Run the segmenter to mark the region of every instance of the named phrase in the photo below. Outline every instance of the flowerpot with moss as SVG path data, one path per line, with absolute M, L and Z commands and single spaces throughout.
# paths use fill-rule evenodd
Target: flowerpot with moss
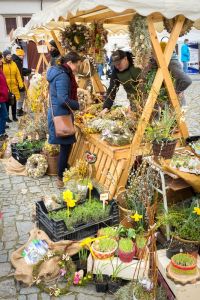
M 133 259 L 136 254 L 136 251 L 135 246 L 132 240 L 128 238 L 122 238 L 121 240 L 120 238 L 119 244 L 118 255 L 121 261 L 125 263 L 130 263 Z
M 173 138 L 173 134 L 175 130 L 176 125 L 176 121 L 175 114 L 171 112 L 171 111 L 167 106 L 161 113 L 159 120 L 152 121 L 154 122 L 146 128 L 146 139 L 150 142 L 152 142 L 153 147 L 153 151 L 154 157 L 162 157 L 165 159 L 171 159 L 174 153 L 177 141 L 177 140 Z
M 107 259 L 113 256 L 116 250 L 117 250 L 118 244 L 116 241 L 116 240 L 109 238 L 102 238 L 104 239 L 99 239 L 94 242 L 91 247 L 92 249 L 93 254 L 96 258 L 101 259 Z
M 185 275 L 192 275 L 196 273 L 197 261 L 197 259 L 193 256 L 189 254 L 185 253 L 181 253 L 174 255 L 171 259 L 171 268 L 173 272 L 178 274 Z
M 43 147 L 43 152 L 47 159 L 48 164 L 47 175 L 53 176 L 57 175 L 58 171 L 58 158 L 60 150 L 60 146 L 58 145 L 56 145 L 50 144 L 46 141 Z

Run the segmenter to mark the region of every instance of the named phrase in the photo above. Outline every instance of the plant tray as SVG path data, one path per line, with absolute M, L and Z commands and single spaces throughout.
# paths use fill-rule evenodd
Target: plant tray
M 14 143 L 12 144 L 11 145 L 11 149 L 12 157 L 16 160 L 23 165 L 25 165 L 29 157 L 33 154 L 40 154 L 42 150 L 43 149 L 39 149 L 35 150 L 37 149 L 27 150 L 29 149 L 21 150 L 17 149 L 16 145 L 18 144 Z
M 36 221 L 38 227 L 46 232 L 50 239 L 54 241 L 67 240 L 80 240 L 89 236 L 95 235 L 99 229 L 108 226 L 113 226 L 119 224 L 119 218 L 118 207 L 114 200 L 109 202 L 110 208 L 110 213 L 109 217 L 98 222 L 92 222 L 88 224 L 81 225 L 77 227 L 73 230 L 67 230 L 64 220 L 54 220 L 49 218 L 47 209 L 43 200 L 36 202 Z M 64 208 L 54 209 L 53 211 L 58 211 Z

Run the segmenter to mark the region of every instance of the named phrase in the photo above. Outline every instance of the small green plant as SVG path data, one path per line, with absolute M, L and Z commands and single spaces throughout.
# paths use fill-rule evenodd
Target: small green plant
M 26 140 L 24 141 L 16 144 L 16 148 L 19 150 L 41 150 L 44 144 L 44 141 L 39 140 L 29 141 L 31 140 Z
M 48 215 L 51 219 L 58 220 L 62 220 L 64 221 L 66 225 L 68 230 L 73 230 L 75 225 L 82 224 L 82 223 L 86 224 L 90 222 L 97 222 L 109 216 L 110 207 L 108 206 L 105 207 L 105 210 L 102 209 L 102 203 L 96 199 L 92 199 L 91 203 L 88 201 L 81 205 L 77 205 L 74 209 L 71 209 L 70 214 L 70 216 L 67 215 L 67 210 L 65 209 L 54 212 L 49 212 Z
M 133 228 L 127 228 L 122 225 L 119 225 L 118 232 L 118 233 L 120 237 L 125 237 L 126 239 L 126 237 L 130 239 L 134 239 L 136 238 L 136 234 L 137 234 L 135 229 Z
M 111 264 L 112 268 L 112 272 L 111 279 L 113 281 L 117 281 L 118 276 L 119 278 L 119 273 L 127 268 L 131 267 L 130 266 L 130 263 L 128 266 L 124 266 L 124 263 L 122 262 L 121 261 L 118 265 L 119 260 L 117 257 L 117 261 L 116 266 L 113 259 L 110 259 Z
M 129 253 L 133 251 L 134 244 L 133 243 L 131 239 L 127 238 L 122 238 L 121 240 L 120 238 L 119 245 L 119 249 L 124 252 L 127 253 Z
M 173 261 L 178 265 L 187 267 L 188 266 L 194 265 L 196 262 L 196 258 L 191 255 L 184 253 L 179 253 L 175 255 L 172 258 Z
M 106 228 L 101 228 L 98 232 L 98 236 L 105 236 L 109 237 L 116 238 L 118 237 L 118 233 L 117 228 L 111 227 L 104 227 Z
M 142 235 L 137 235 L 136 240 L 136 244 L 139 249 L 143 249 L 147 243 L 147 239 Z
M 117 242 L 113 239 L 109 238 L 104 238 L 106 239 L 102 239 L 95 241 L 94 246 L 95 250 L 97 250 L 97 251 L 105 253 L 106 252 L 110 252 L 114 250 L 117 246 Z
M 173 135 L 172 137 L 176 124 L 176 117 L 175 113 L 172 113 L 172 112 L 167 106 L 161 113 L 160 119 L 157 121 L 153 121 L 153 123 L 146 128 L 146 139 L 151 142 L 154 141 L 161 142 L 169 140 L 173 140 Z
M 88 250 L 83 248 L 81 248 L 78 254 L 79 256 L 79 260 L 82 264 L 83 263 L 87 262 L 88 254 Z

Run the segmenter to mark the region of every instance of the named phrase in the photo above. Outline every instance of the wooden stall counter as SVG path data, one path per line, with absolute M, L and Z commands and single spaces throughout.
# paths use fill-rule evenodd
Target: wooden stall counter
M 100 134 L 89 134 L 85 135 L 82 131 L 80 125 L 76 125 L 76 133 L 77 141 L 73 147 L 69 159 L 69 163 L 71 167 L 80 159 L 84 159 L 85 152 L 88 151 L 97 155 L 97 159 L 94 166 L 95 167 L 94 178 L 98 183 L 104 187 L 104 190 L 109 192 L 109 198 L 112 199 L 117 191 L 117 188 L 121 186 L 120 182 L 123 176 L 128 176 L 122 173 L 126 169 L 130 155 L 130 145 L 122 146 L 110 146 L 107 142 L 102 140 Z M 149 148 L 142 144 L 137 154 L 138 155 L 145 154 L 149 153 Z

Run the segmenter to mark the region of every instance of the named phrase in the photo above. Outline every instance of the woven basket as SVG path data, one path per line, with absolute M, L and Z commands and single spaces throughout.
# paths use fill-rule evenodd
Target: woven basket
M 155 141 L 153 143 L 153 153 L 155 157 L 159 157 L 160 156 L 164 158 L 164 159 L 168 159 L 172 158 L 172 157 L 174 153 L 177 141 L 178 140 L 175 140 L 171 141 L 163 142 L 159 143 Z
M 133 226 L 133 220 L 129 217 L 132 215 L 132 211 L 127 209 L 126 206 L 126 204 L 124 200 L 125 189 L 123 187 L 122 189 L 118 189 L 118 191 L 117 195 L 116 200 L 118 204 L 119 210 L 119 216 L 120 224 L 127 228 L 132 228 Z
M 48 156 L 47 154 L 46 158 L 48 163 L 47 175 L 52 176 L 56 176 L 58 173 L 58 155 L 56 156 Z

